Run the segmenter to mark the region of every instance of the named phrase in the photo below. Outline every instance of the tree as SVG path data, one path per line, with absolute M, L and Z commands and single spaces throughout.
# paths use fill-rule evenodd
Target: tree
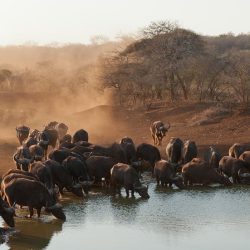
M 150 74 L 156 75 L 160 76 L 165 83 L 167 88 L 169 90 L 171 101 L 175 100 L 177 96 L 176 90 L 179 85 L 185 99 L 188 99 L 189 82 L 184 79 L 187 77 L 180 73 L 188 67 L 204 53 L 204 42 L 200 36 L 191 31 L 179 28 L 174 24 L 167 22 L 160 22 L 158 23 L 154 23 L 145 28 L 144 32 L 145 37 L 128 46 L 120 55 L 137 58 L 136 60 L 141 62 L 146 67 L 150 68 Z

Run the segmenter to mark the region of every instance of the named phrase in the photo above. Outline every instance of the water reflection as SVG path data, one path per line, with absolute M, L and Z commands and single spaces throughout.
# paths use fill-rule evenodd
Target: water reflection
M 145 200 L 136 195 L 136 198 L 125 198 L 125 191 L 122 192 L 122 197 L 113 197 L 107 190 L 93 189 L 88 197 L 81 199 L 68 195 L 64 196 L 62 202 L 67 219 L 64 224 L 50 216 L 43 216 L 42 220 L 16 219 L 17 233 L 10 237 L 8 245 L 4 244 L 5 248 L 18 249 L 67 249 L 71 248 L 78 249 L 126 249 L 173 249 L 177 250 L 186 249 L 219 249 L 223 248 L 236 249 L 235 239 L 240 240 L 238 249 L 248 243 L 248 236 L 250 232 L 250 211 L 249 186 L 236 186 L 231 188 L 217 187 L 194 187 L 184 190 L 157 187 L 154 183 L 150 183 L 149 188 L 150 199 Z
M 113 219 L 115 223 L 124 223 L 128 224 L 133 223 L 136 219 L 137 215 L 139 211 L 139 205 L 143 203 L 143 202 L 147 202 L 147 200 L 139 198 L 135 198 L 117 197 L 111 197 L 110 200 L 112 210 L 113 214 Z
M 12 237 L 11 235 L 11 239 L 7 244 L 10 249 L 43 249 L 47 247 L 48 246 L 53 235 L 62 231 L 62 227 L 63 223 L 61 221 L 54 219 L 48 222 L 42 221 L 44 220 L 32 219 L 17 219 L 16 222 L 16 232 Z

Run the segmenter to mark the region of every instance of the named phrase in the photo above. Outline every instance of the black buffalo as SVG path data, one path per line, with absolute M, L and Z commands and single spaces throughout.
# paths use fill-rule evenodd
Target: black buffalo
M 16 152 L 13 156 L 13 160 L 15 161 L 17 169 L 22 169 L 20 170 L 28 171 L 28 168 L 30 164 L 34 161 L 34 157 L 31 154 L 28 147 L 24 146 L 22 146 L 18 148 Z
M 156 178 L 157 183 L 159 186 L 160 182 L 162 186 L 167 186 L 168 184 L 170 188 L 174 183 L 178 188 L 182 188 L 184 187 L 183 182 L 183 178 L 179 176 L 176 175 L 176 171 L 174 166 L 168 162 L 164 160 L 161 160 L 155 163 L 154 171 L 154 175 Z
M 78 184 L 74 184 L 73 181 L 73 179 L 70 173 L 59 163 L 55 161 L 51 160 L 48 160 L 43 163 L 49 168 L 52 175 L 53 182 L 58 188 L 61 195 L 63 195 L 63 189 L 65 188 L 70 192 L 71 192 L 80 197 L 84 196 L 83 195 L 82 189 L 82 185 L 77 183 Z
M 182 163 L 182 157 L 183 143 L 181 139 L 177 138 L 171 138 L 169 142 L 166 147 L 166 152 L 167 160 L 171 163 L 176 165 L 177 166 Z
M 136 152 L 137 159 L 140 160 L 144 160 L 148 162 L 149 164 L 150 169 L 153 171 L 154 166 L 157 161 L 161 160 L 161 157 L 160 152 L 157 147 L 154 146 L 150 144 L 145 143 L 141 143 L 143 144 L 138 145 Z
M 18 126 L 16 128 L 17 137 L 19 141 L 19 142 L 21 146 L 23 142 L 28 138 L 30 129 L 29 127 L 22 125 Z
M 4 189 L 4 194 L 7 199 L 9 205 L 11 206 L 15 203 L 21 206 L 29 206 L 29 217 L 31 218 L 33 215 L 33 209 L 36 208 L 38 217 L 40 217 L 41 209 L 43 207 L 45 207 L 46 211 L 52 213 L 55 217 L 65 221 L 66 217 L 64 213 L 63 214 L 62 206 L 56 203 L 52 196 L 50 194 L 47 188 L 39 181 L 31 180 L 23 178 L 16 178 L 5 184 Z
M 81 130 L 76 131 L 73 136 L 72 139 L 72 143 L 81 142 L 79 141 L 84 141 L 88 142 L 89 139 L 88 132 L 83 129 L 79 129 Z
M 141 197 L 144 198 L 149 198 L 148 189 L 148 187 L 142 185 L 139 179 L 139 176 L 135 169 L 131 166 L 126 164 L 121 163 L 117 163 L 119 164 L 114 165 L 111 170 L 111 178 L 110 183 L 113 190 L 116 195 L 117 191 L 120 196 L 121 194 L 121 188 L 124 187 L 126 192 L 126 196 L 129 197 L 129 192 L 131 189 L 131 196 L 134 197 L 134 192 L 138 192 Z
M 193 141 L 188 140 L 184 142 L 182 153 L 182 163 L 185 164 L 191 161 L 192 159 L 197 157 L 198 152 L 196 144 L 194 141 Z
M 213 183 L 219 183 L 225 185 L 229 185 L 233 184 L 229 181 L 229 179 L 217 172 L 215 168 L 211 168 L 206 161 L 203 160 L 199 158 L 195 158 L 189 162 L 185 164 L 182 168 L 182 173 L 184 180 L 184 184 L 186 187 L 189 183 L 189 185 L 198 184 L 207 185 Z
M 95 184 L 100 184 L 102 180 L 102 178 L 105 178 L 105 181 L 108 186 L 110 179 L 110 172 L 111 168 L 118 162 L 116 160 L 110 157 L 102 156 L 91 156 L 86 160 L 86 164 L 88 169 L 88 172 L 90 176 L 94 181 Z

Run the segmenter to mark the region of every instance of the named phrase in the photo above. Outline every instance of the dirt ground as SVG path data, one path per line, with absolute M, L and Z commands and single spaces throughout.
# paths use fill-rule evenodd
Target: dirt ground
M 170 123 L 171 127 L 167 135 L 163 140 L 163 145 L 159 148 L 164 159 L 165 155 L 165 148 L 168 142 L 171 137 L 178 137 L 183 140 L 191 139 L 195 141 L 198 147 L 199 155 L 202 156 L 205 150 L 211 145 L 215 146 L 223 155 L 226 155 L 230 146 L 236 142 L 249 142 L 249 134 L 250 116 L 247 112 L 243 113 L 238 110 L 230 110 L 212 103 L 184 103 L 177 105 L 167 105 L 147 111 L 145 109 L 135 110 L 127 110 L 116 107 L 104 105 L 100 105 L 93 108 L 78 112 L 67 113 L 67 116 L 60 115 L 60 121 L 64 122 L 69 126 L 71 135 L 76 130 L 82 128 L 88 130 L 91 143 L 105 145 L 117 142 L 124 136 L 132 137 L 137 145 L 143 142 L 153 143 L 149 130 L 150 124 L 154 121 L 159 120 Z M 13 124 L 9 126 L 2 124 L 0 139 L 0 174 L 4 173 L 8 169 L 14 167 L 12 156 L 18 144 Z M 58 120 L 59 115 L 52 119 L 53 114 L 49 114 L 48 117 L 44 116 L 43 121 L 39 120 L 39 124 L 31 118 L 25 121 L 25 125 L 35 128 L 41 129 L 44 124 L 50 120 Z

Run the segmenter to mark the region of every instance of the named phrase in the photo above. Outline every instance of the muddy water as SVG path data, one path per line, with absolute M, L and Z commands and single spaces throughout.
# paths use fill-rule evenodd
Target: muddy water
M 104 191 L 93 191 L 88 199 L 82 200 L 67 196 L 62 201 L 67 218 L 65 224 L 48 215 L 43 215 L 40 220 L 20 218 L 16 219 L 16 230 L 6 243 L 1 245 L 0 249 L 117 249 L 121 250 L 134 249 L 162 250 L 171 249 L 179 250 L 186 249 L 228 249 L 248 249 L 250 230 L 250 188 L 238 186 L 227 189 L 219 187 L 207 188 L 195 188 L 187 190 L 172 190 L 157 188 L 154 183 L 150 183 L 149 188 L 150 200 L 142 200 L 136 195 L 136 199 L 113 197 Z M 18 211 L 20 217 L 24 216 L 27 211 Z

